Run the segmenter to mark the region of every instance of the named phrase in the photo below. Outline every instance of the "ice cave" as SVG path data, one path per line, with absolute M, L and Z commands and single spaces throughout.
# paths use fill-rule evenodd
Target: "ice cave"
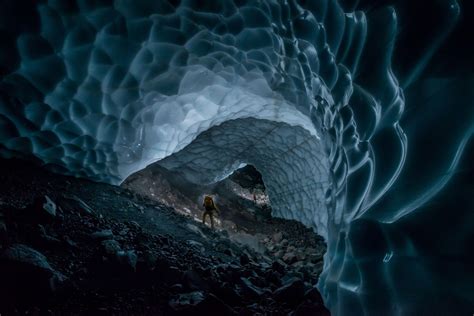
M 252 165 L 261 173 L 272 208 L 272 217 L 299 221 L 324 238 L 327 245 L 323 269 L 316 286 L 331 315 L 471 315 L 474 311 L 474 168 L 474 84 L 473 3 L 467 0 L 410 1 L 406 0 L 92 0 L 4 0 L 0 4 L 0 156 L 3 160 L 20 159 L 54 173 L 118 186 L 130 176 L 155 164 L 197 185 L 211 185 L 222 180 L 244 165 Z

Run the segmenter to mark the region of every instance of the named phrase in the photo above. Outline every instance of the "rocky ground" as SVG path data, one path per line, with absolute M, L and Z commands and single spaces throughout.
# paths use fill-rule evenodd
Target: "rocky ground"
M 325 246 L 322 239 L 298 223 L 279 219 L 254 217 L 255 229 L 248 228 L 245 232 L 230 232 L 213 230 L 189 217 L 178 214 L 173 208 L 124 188 L 53 174 L 19 161 L 0 161 L 0 315 L 16 314 L 153 315 L 316 315 L 328 315 L 315 284 L 321 271 Z

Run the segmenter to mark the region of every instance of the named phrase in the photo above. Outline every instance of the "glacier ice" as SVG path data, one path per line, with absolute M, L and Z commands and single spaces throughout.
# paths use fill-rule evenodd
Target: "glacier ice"
M 407 1 L 386 1 L 308 0 L 130 1 L 125 0 L 9 1 L 0 3 L 0 156 L 28 158 L 56 172 L 117 184 L 131 174 L 156 161 L 168 168 L 183 171 L 191 181 L 212 183 L 247 162 L 256 166 L 264 177 L 276 216 L 297 219 L 317 230 L 328 242 L 324 271 L 319 284 L 326 304 L 334 315 L 400 315 L 463 312 L 471 314 L 474 310 L 474 272 L 470 245 L 474 243 L 473 187 L 470 159 L 473 155 L 473 74 L 453 75 L 426 74 L 425 69 L 456 24 L 461 9 L 455 0 L 441 0 L 431 4 L 436 15 L 421 5 Z M 395 44 L 416 37 L 418 24 L 424 36 L 416 38 L 413 52 Z M 426 15 L 434 21 L 421 24 L 418 20 Z M 398 11 L 406 15 L 400 28 Z

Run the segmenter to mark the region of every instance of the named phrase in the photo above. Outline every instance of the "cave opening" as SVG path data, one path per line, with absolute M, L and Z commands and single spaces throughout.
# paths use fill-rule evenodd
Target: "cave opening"
M 327 248 L 324 238 L 316 233 L 313 227 L 309 227 L 296 220 L 282 218 L 272 214 L 272 205 L 265 180 L 260 172 L 254 165 L 242 163 L 232 172 L 227 172 L 220 176 L 218 181 L 210 183 L 196 183 L 189 180 L 194 178 L 184 173 L 182 169 L 169 170 L 158 162 L 132 175 L 123 182 L 122 187 L 172 207 L 179 214 L 194 220 L 196 227 L 205 234 L 216 232 L 226 237 L 229 243 L 216 243 L 216 249 L 226 254 L 247 253 L 247 251 L 257 253 L 264 259 L 258 264 L 278 264 L 288 267 L 288 271 L 280 276 L 286 278 L 295 277 L 305 281 L 306 287 L 315 287 L 323 268 L 323 258 Z M 211 228 L 209 219 L 203 225 L 202 218 L 204 210 L 203 199 L 207 195 L 211 196 L 220 212 L 214 219 L 214 229 Z

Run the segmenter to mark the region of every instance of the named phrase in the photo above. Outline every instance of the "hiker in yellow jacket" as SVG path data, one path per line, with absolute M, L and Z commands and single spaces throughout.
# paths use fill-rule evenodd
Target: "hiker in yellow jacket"
M 205 209 L 204 213 L 203 214 L 203 218 L 202 220 L 204 225 L 205 223 L 206 216 L 210 216 L 211 228 L 214 228 L 214 220 L 213 215 L 214 217 L 214 210 L 218 215 L 219 213 L 219 211 L 215 205 L 213 200 L 211 196 L 207 196 L 207 194 L 204 198 L 203 205 Z

